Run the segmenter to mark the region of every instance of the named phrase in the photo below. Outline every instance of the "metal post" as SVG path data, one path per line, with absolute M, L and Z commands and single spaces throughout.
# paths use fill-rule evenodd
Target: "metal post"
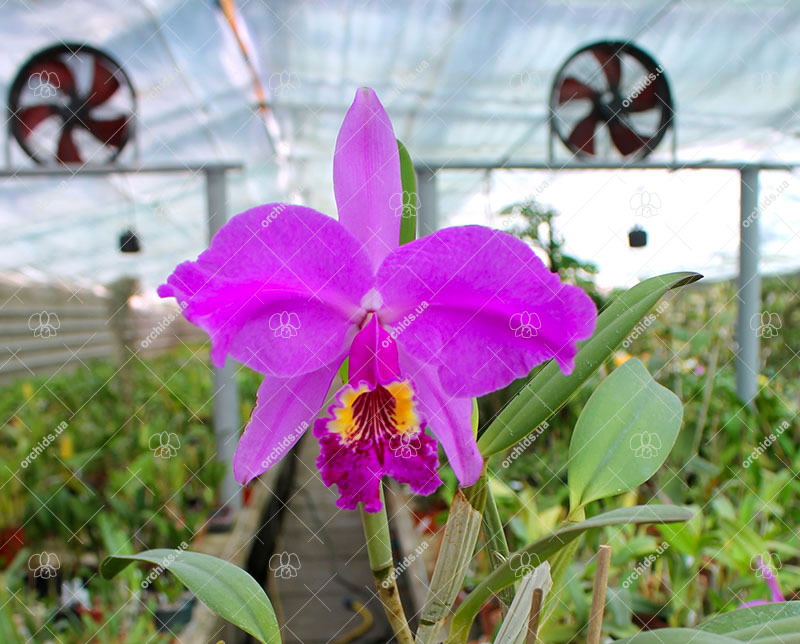
M 419 206 L 417 212 L 417 236 L 421 237 L 435 232 L 439 228 L 438 213 L 438 204 L 437 175 L 435 171 L 425 167 L 416 167 L 417 179 L 417 184 L 418 200 Z
M 745 167 L 740 170 L 741 197 L 740 246 L 738 292 L 739 298 L 737 328 L 738 352 L 736 358 L 736 378 L 737 394 L 742 401 L 751 404 L 758 390 L 758 377 L 760 365 L 759 338 L 757 331 L 760 325 L 761 281 L 759 270 L 759 244 L 758 169 L 754 167 Z
M 227 469 L 221 488 L 221 504 L 231 511 L 241 508 L 241 488 L 234 477 L 232 463 L 241 427 L 238 390 L 236 379 L 236 367 L 232 360 L 228 360 L 222 369 L 214 368 L 213 422 L 216 440 L 217 460 L 225 464 Z M 207 199 L 208 234 L 209 242 L 227 220 L 226 172 L 221 168 L 210 168 L 205 170 Z

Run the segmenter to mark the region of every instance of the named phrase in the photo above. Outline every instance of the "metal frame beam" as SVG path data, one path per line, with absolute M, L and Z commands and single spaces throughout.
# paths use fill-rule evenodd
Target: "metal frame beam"
M 736 369 L 737 396 L 750 406 L 758 391 L 758 377 L 760 370 L 760 349 L 757 328 L 752 328 L 761 308 L 761 277 L 759 272 L 760 248 L 758 189 L 758 171 L 793 171 L 800 167 L 800 163 L 728 161 L 709 160 L 684 162 L 651 162 L 639 161 L 622 163 L 602 162 L 570 162 L 555 164 L 538 161 L 488 162 L 472 161 L 430 162 L 417 165 L 421 217 L 418 227 L 422 235 L 433 231 L 436 227 L 430 228 L 431 222 L 435 223 L 436 185 L 436 173 L 443 170 L 456 171 L 469 171 L 515 169 L 549 171 L 586 170 L 699 170 L 710 169 L 738 171 L 740 175 L 741 194 L 740 203 L 740 243 L 738 289 Z M 426 212 L 426 202 L 434 204 L 433 216 Z

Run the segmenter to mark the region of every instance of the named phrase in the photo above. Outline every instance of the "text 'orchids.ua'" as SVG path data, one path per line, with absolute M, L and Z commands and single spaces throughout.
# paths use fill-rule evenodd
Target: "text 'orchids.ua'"
M 382 508 L 380 484 L 384 474 L 410 486 L 416 493 L 429 494 L 440 485 L 437 440 L 462 487 L 475 483 L 484 465 L 472 427 L 473 398 L 500 389 L 546 360 L 554 359 L 565 373 L 572 371 L 577 342 L 591 336 L 596 322 L 596 306 L 580 288 L 562 283 L 525 243 L 505 233 L 478 225 L 447 228 L 406 244 L 399 244 L 404 199 L 398 146 L 390 120 L 373 89 L 360 88 L 341 126 L 332 160 L 338 221 L 311 208 L 277 203 L 262 205 L 235 216 L 221 229 L 197 260 L 181 263 L 159 289 L 161 297 L 176 297 L 187 319 L 210 334 L 212 363 L 221 367 L 229 356 L 264 375 L 256 407 L 241 439 L 234 460 L 235 476 L 245 484 L 280 460 L 311 424 L 322 448 L 317 462 L 325 485 L 338 485 L 340 507 L 375 512 Z M 326 400 L 344 360 L 348 361 L 346 384 Z M 326 406 L 327 414 L 313 421 Z

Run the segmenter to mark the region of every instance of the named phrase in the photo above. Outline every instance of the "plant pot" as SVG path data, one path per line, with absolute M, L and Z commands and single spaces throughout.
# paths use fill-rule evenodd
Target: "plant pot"
M 157 606 L 154 615 L 154 624 L 160 632 L 164 631 L 168 631 L 173 634 L 177 634 L 190 622 L 193 608 L 196 601 L 195 596 L 188 593 L 183 595 L 177 600 L 169 604 Z

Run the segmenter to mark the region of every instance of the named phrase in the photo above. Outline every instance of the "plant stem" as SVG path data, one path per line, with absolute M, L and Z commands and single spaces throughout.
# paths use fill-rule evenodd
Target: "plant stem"
M 611 546 L 605 544 L 600 546 L 597 556 L 597 565 L 594 582 L 592 599 L 588 629 L 587 644 L 599 644 L 602 632 L 602 626 L 611 557 Z
M 398 644 L 413 644 L 414 640 L 404 614 L 398 590 L 393 563 L 388 522 L 383 490 L 381 486 L 381 498 L 382 506 L 381 510 L 375 513 L 365 512 L 362 504 L 361 513 L 370 565 L 376 584 L 379 596 L 390 624 L 396 636 Z

